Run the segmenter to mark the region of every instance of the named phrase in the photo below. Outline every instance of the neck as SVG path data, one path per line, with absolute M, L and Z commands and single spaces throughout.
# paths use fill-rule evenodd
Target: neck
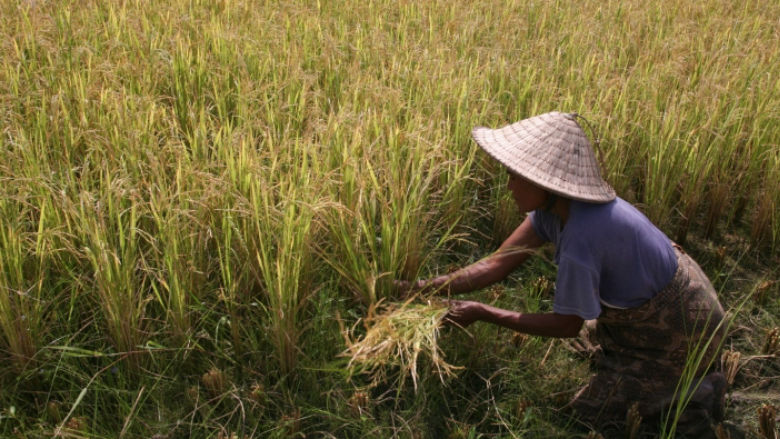
M 557 196 L 553 194 L 549 194 L 547 204 L 544 208 L 544 210 L 548 211 L 558 216 L 561 220 L 562 226 L 566 223 L 569 215 L 570 199 Z

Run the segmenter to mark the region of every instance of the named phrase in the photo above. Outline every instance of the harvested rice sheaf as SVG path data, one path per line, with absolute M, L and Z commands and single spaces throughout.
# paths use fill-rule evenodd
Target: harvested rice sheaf
M 449 309 L 445 303 L 414 304 L 408 302 L 392 304 L 372 306 L 364 320 L 366 331 L 364 336 L 354 339 L 350 333 L 344 332 L 348 348 L 344 355 L 351 357 L 347 366 L 351 375 L 357 372 L 366 373 L 371 376 L 373 386 L 385 380 L 397 370 L 399 382 L 401 386 L 410 375 L 416 392 L 419 378 L 418 360 L 422 357 L 429 362 L 443 383 L 445 377 L 454 376 L 459 367 L 447 363 L 438 345 L 439 330 L 443 325 L 443 320 Z

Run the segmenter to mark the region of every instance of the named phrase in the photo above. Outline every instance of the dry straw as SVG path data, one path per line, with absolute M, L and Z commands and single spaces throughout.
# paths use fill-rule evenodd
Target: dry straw
M 365 335 L 356 339 L 351 336 L 354 331 L 344 331 L 347 347 L 344 355 L 350 357 L 348 368 L 351 376 L 357 373 L 367 373 L 371 378 L 373 386 L 388 379 L 397 371 L 398 386 L 402 386 L 407 377 L 411 377 L 416 392 L 420 378 L 418 361 L 422 355 L 442 381 L 447 377 L 453 376 L 460 367 L 454 366 L 446 362 L 438 344 L 439 332 L 449 308 L 443 303 L 414 304 L 410 301 L 385 305 L 379 303 L 369 308 L 367 317 L 363 320 L 366 331 Z

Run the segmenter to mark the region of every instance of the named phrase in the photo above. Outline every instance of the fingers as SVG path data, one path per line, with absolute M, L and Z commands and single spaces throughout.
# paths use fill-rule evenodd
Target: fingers
M 454 326 L 463 327 L 463 326 L 459 321 L 458 316 L 451 311 L 444 316 L 443 320 L 442 320 L 445 326 Z
M 444 302 L 449 308 L 448 312 L 445 315 L 443 319 L 444 324 L 448 326 L 452 325 L 456 325 L 460 326 L 457 321 L 459 314 L 457 307 L 456 301 L 452 300 L 445 300 Z
M 445 314 L 444 320 L 446 324 L 465 328 L 475 321 L 470 310 L 470 303 L 468 302 L 456 300 L 450 300 L 446 301 L 450 308 L 446 316 Z

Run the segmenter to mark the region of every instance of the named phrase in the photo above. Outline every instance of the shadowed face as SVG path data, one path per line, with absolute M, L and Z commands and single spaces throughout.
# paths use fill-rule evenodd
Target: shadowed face
M 528 180 L 508 169 L 509 178 L 507 186 L 508 190 L 512 193 L 513 198 L 521 213 L 529 212 L 537 209 L 543 206 L 549 195 L 547 191 L 532 183 Z

